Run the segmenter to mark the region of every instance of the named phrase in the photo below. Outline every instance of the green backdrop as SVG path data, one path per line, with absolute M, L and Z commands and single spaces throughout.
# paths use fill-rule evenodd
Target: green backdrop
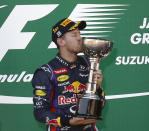
M 96 123 L 99 128 L 100 126 L 100 131 L 149 131 L 149 106 L 148 102 L 149 98 L 149 83 L 148 79 L 149 69 L 149 18 L 148 9 L 149 1 L 145 0 L 75 0 L 28 0 L 24 1 L 16 0 L 1 0 L 0 3 L 0 131 L 45 131 L 45 125 L 37 122 L 33 117 L 32 90 L 31 81 L 34 70 L 42 64 L 46 63 L 56 55 L 57 51 L 54 44 L 51 41 L 51 28 L 53 24 L 64 17 L 68 17 L 75 21 L 82 20 L 86 20 L 88 25 L 86 29 L 80 33 L 84 37 L 95 37 L 113 40 L 114 46 L 111 55 L 103 60 L 100 67 L 102 69 L 104 78 L 102 83 L 107 99 L 105 107 L 102 113 L 104 119 L 101 121 Z

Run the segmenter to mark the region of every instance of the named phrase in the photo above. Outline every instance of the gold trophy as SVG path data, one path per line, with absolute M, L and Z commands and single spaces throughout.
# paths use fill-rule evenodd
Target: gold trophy
M 90 68 L 88 80 L 87 85 L 86 83 L 87 89 L 84 95 L 80 98 L 79 99 L 77 103 L 77 107 L 76 114 L 78 117 L 90 118 L 97 119 L 101 119 L 101 114 L 103 102 L 103 99 L 97 95 L 96 91 L 97 87 L 97 79 L 93 76 L 93 72 L 99 70 L 100 61 L 107 56 L 108 56 L 111 51 L 113 46 L 113 42 L 109 40 L 100 39 L 94 38 L 90 38 L 85 37 L 82 41 L 84 53 L 88 58 L 90 63 Z

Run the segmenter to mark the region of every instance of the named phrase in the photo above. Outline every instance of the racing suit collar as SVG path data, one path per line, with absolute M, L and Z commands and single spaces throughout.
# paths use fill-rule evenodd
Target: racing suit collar
M 77 59 L 75 62 L 69 62 L 61 57 L 59 53 L 58 53 L 56 57 L 57 60 L 62 64 L 66 66 L 71 68 L 72 69 L 76 67 L 77 67 L 78 63 Z

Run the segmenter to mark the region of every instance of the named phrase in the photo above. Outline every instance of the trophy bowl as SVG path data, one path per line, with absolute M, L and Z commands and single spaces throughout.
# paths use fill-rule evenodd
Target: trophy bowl
M 88 57 L 92 57 L 94 58 L 99 57 L 101 59 L 107 56 L 108 56 L 111 51 L 113 46 L 113 42 L 109 40 L 94 38 L 92 38 L 84 37 L 82 40 L 84 54 L 88 56 Z

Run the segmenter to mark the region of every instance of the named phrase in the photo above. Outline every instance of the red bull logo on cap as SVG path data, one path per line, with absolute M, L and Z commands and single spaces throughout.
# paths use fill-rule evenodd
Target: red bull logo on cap
M 70 92 L 79 93 L 82 91 L 86 90 L 88 88 L 86 86 L 77 81 L 74 82 L 68 86 L 67 86 L 63 92 L 64 93 Z

